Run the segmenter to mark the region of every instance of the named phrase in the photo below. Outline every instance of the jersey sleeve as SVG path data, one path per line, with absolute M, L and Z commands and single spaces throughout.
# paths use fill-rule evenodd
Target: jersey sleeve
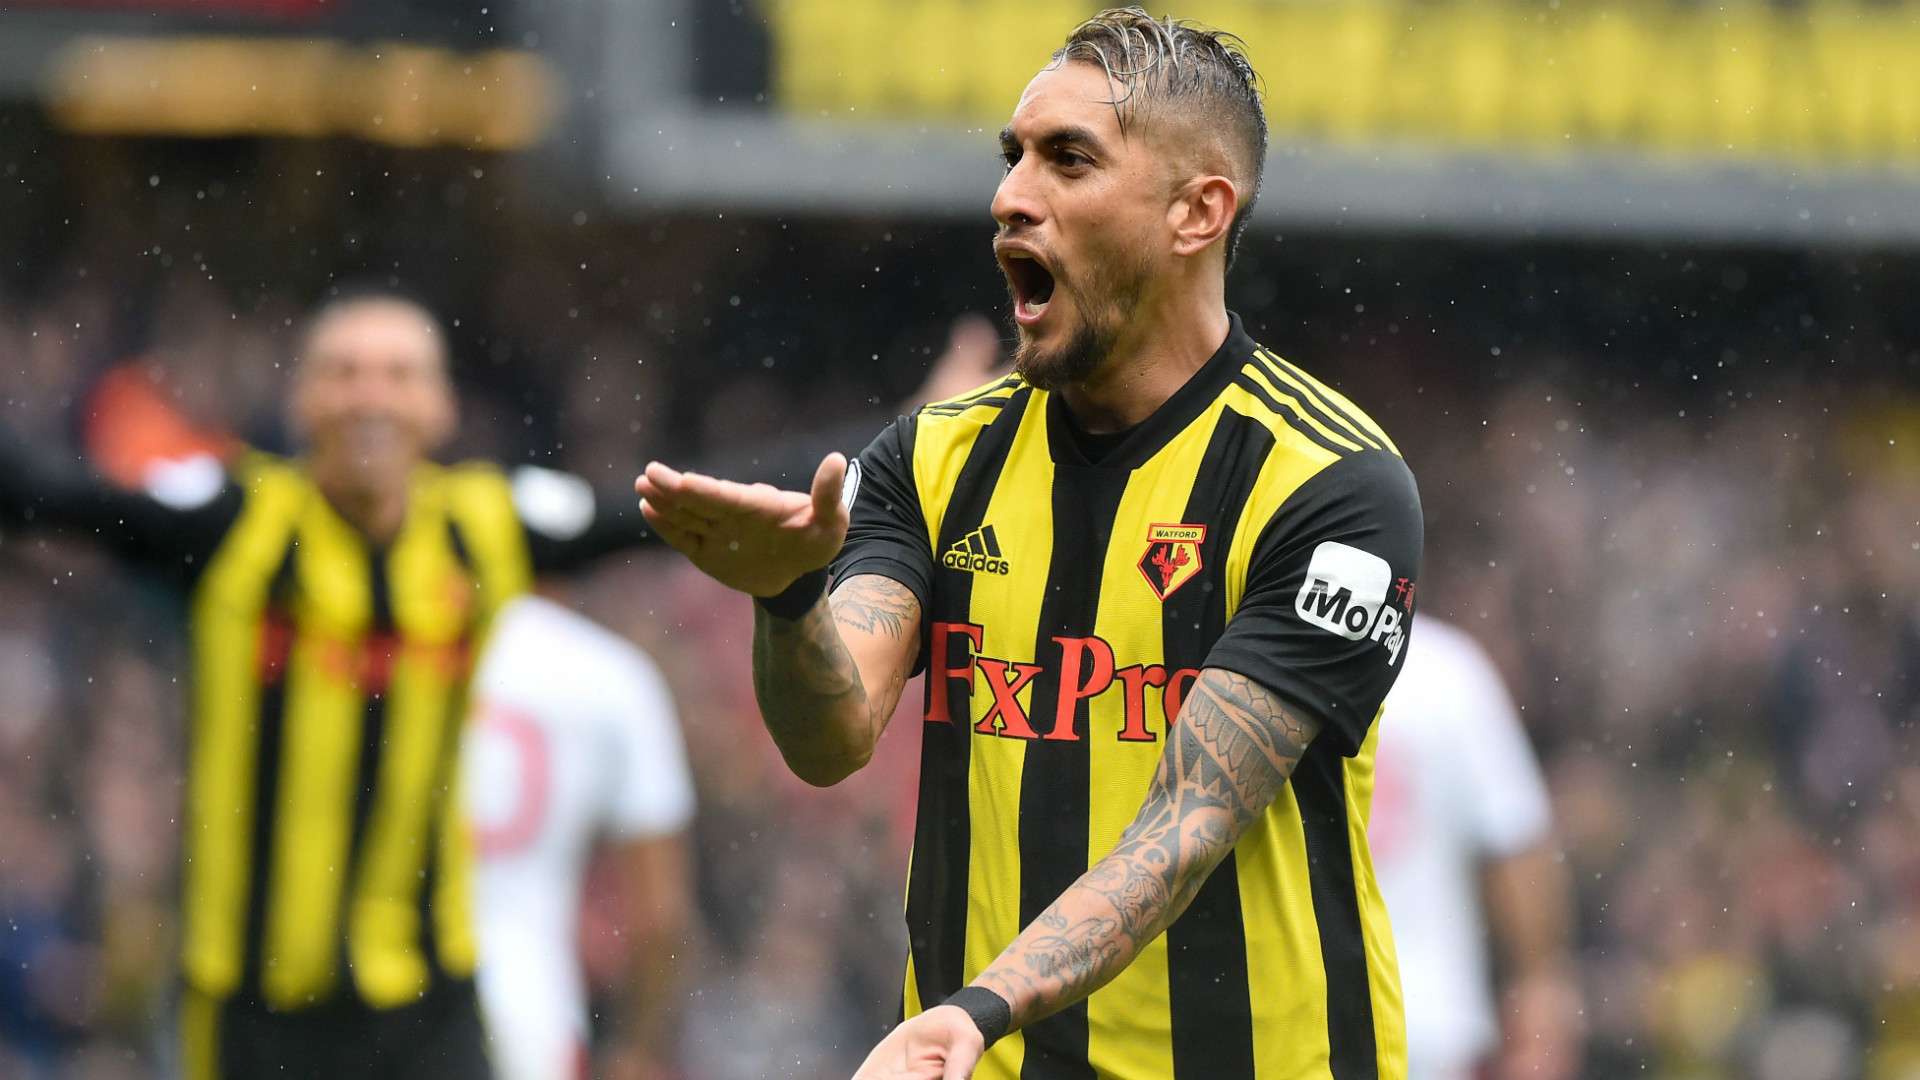
M 574 570 L 607 555 L 656 541 L 638 509 L 637 497 L 622 498 L 596 490 L 588 481 L 571 473 L 525 465 L 510 470 L 509 479 L 514 508 L 526 535 L 529 556 L 537 573 Z
M 876 574 L 897 581 L 915 594 L 923 609 L 928 611 L 933 571 L 932 544 L 913 476 L 914 417 L 901 417 L 882 431 L 852 464 L 844 498 L 849 499 L 851 522 L 846 542 L 830 568 L 836 585 L 859 574 Z
M 146 490 L 123 490 L 71 456 L 28 444 L 12 431 L 0 431 L 0 529 L 59 527 L 92 536 L 126 562 L 163 574 L 184 584 L 198 577 L 241 512 L 245 496 L 223 465 L 211 457 L 195 458 L 155 472 Z
M 674 701 L 666 682 L 652 662 L 636 652 L 619 701 L 611 703 L 610 719 L 619 767 L 608 815 L 608 831 L 622 839 L 642 839 L 679 831 L 687 825 L 694 812 L 694 791 Z
M 1544 840 L 1551 827 L 1550 805 L 1545 783 L 1518 713 L 1493 663 L 1476 645 L 1464 650 L 1455 670 L 1447 673 L 1457 700 L 1454 705 L 1468 797 L 1467 818 L 1477 848 L 1494 857 L 1511 856 Z
M 1251 557 L 1242 600 L 1205 664 L 1238 672 L 1266 686 L 1291 708 L 1317 718 L 1326 737 L 1347 757 L 1357 753 L 1372 721 L 1400 669 L 1410 628 L 1423 543 L 1423 520 L 1412 474 L 1398 457 L 1384 451 L 1366 451 L 1336 461 L 1301 485 L 1265 525 Z

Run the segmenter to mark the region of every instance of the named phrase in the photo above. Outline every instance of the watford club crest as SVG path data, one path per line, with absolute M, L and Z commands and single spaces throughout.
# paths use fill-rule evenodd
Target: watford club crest
M 1196 575 L 1202 567 L 1200 546 L 1206 535 L 1206 526 L 1197 524 L 1158 524 L 1150 526 L 1147 541 L 1147 548 L 1137 565 L 1158 599 L 1163 601 Z

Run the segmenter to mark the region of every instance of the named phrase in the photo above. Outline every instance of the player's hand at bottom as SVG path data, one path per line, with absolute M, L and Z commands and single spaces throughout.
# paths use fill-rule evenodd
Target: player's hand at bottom
M 849 514 L 840 501 L 849 463 L 842 454 L 829 454 L 818 468 L 810 492 L 785 491 L 766 484 L 742 484 L 689 472 L 683 473 L 658 462 L 650 462 L 635 484 L 644 518 L 672 546 L 686 555 L 698 568 L 729 587 L 756 596 L 776 596 L 803 575 L 827 565 L 838 552 L 848 530 Z
M 852 1080 L 968 1080 L 984 1052 L 986 1044 L 979 1028 L 966 1011 L 954 1006 L 943 1004 L 899 1024 L 870 1054 Z

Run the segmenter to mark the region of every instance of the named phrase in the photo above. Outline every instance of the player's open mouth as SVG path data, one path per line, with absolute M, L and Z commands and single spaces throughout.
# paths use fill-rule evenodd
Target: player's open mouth
M 1014 313 L 1016 322 L 1023 326 L 1032 326 L 1043 317 L 1054 293 L 1055 281 L 1053 273 L 1029 252 L 1009 248 L 1002 252 L 1002 265 L 1014 295 Z

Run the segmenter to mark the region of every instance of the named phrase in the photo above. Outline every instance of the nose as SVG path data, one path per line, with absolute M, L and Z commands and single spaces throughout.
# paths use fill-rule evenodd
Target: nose
M 1016 163 L 1005 175 L 999 185 L 990 207 L 992 215 L 1002 229 L 1009 230 L 1019 226 L 1038 225 L 1044 218 L 1044 206 L 1037 192 L 1028 158 Z
M 376 365 L 367 363 L 357 363 L 352 365 L 343 373 L 342 384 L 343 397 L 354 410 L 363 412 L 378 411 L 384 407 L 391 398 L 393 391 L 391 378 Z

